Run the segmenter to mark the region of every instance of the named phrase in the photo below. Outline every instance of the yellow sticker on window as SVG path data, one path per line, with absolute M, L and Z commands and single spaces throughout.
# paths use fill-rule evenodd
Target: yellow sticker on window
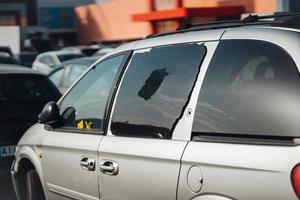
M 93 123 L 91 122 L 85 122 L 86 128 L 88 129 L 92 129 L 93 127 Z
M 84 127 L 84 121 L 82 119 L 79 123 L 78 121 L 77 128 L 79 129 L 83 129 Z

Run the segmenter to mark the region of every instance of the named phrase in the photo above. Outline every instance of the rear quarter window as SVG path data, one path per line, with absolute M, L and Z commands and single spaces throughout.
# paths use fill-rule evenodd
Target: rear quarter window
M 226 40 L 221 41 L 212 59 L 205 77 L 198 99 L 192 130 L 194 135 L 206 133 L 211 134 L 232 134 L 237 135 L 270 136 L 300 137 L 300 94 L 299 75 L 297 67 L 292 58 L 282 49 L 275 45 L 261 41 L 249 40 Z

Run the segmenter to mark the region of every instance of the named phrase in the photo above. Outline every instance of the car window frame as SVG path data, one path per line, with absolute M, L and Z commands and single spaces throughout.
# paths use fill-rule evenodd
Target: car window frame
M 56 69 L 53 69 L 55 70 L 51 72 L 48 76 L 48 77 L 51 81 L 50 77 L 59 72 L 62 70 L 62 75 L 59 79 L 57 87 L 61 87 L 62 85 L 62 80 L 65 75 L 65 68 L 64 67 L 60 67 Z
M 72 84 L 72 85 L 69 89 L 61 98 L 57 103 L 59 107 L 61 103 L 69 93 L 80 81 L 87 74 L 96 66 L 101 63 L 118 56 L 124 56 L 122 63 L 121 63 L 116 75 L 115 79 L 110 89 L 104 112 L 103 119 L 103 126 L 102 130 L 95 129 L 89 130 L 84 130 L 76 128 L 71 127 L 57 126 L 53 126 L 45 125 L 44 128 L 46 130 L 55 132 L 59 132 L 79 134 L 100 135 L 105 135 L 106 131 L 106 126 L 107 122 L 106 122 L 108 118 L 107 115 L 109 112 L 109 106 L 111 103 L 113 96 L 114 91 L 118 88 L 116 84 L 118 81 L 120 77 L 119 77 L 121 73 L 125 67 L 128 61 L 131 54 L 131 51 L 123 51 L 125 52 L 121 52 L 114 54 L 108 56 L 91 65 L 86 72 L 80 76 L 76 82 Z
M 111 104 L 109 108 L 108 119 L 107 118 L 106 123 L 105 129 L 106 131 L 104 135 L 107 136 L 117 137 L 121 138 L 126 136 L 117 136 L 112 133 L 111 128 L 113 111 L 116 103 L 116 99 L 121 85 L 129 65 L 135 52 L 142 50 L 146 50 L 150 48 L 163 47 L 167 47 L 177 45 L 189 44 L 191 43 L 200 44 L 204 45 L 206 51 L 204 56 L 199 67 L 199 71 L 197 74 L 189 95 L 189 97 L 185 103 L 184 107 L 180 116 L 177 120 L 176 124 L 173 124 L 172 137 L 169 139 L 161 139 L 164 140 L 179 140 L 190 141 L 191 132 L 183 134 L 179 136 L 174 134 L 177 130 L 179 126 L 186 128 L 186 126 L 184 126 L 179 122 L 183 121 L 187 121 L 191 120 L 189 115 L 187 120 L 185 115 L 186 109 L 189 109 L 193 97 L 192 97 L 195 92 L 198 94 L 198 91 L 195 91 L 195 87 L 198 82 L 202 82 L 199 78 L 203 72 L 203 70 L 206 75 L 207 68 L 205 60 L 209 59 L 210 63 L 210 56 L 208 56 L 209 52 L 213 50 L 212 56 L 213 55 L 218 45 L 219 41 L 194 40 L 194 41 L 183 42 L 164 44 L 147 47 L 138 48 L 131 50 L 131 54 L 129 56 L 126 64 L 118 78 L 115 90 L 113 94 L 113 99 L 110 100 Z M 214 43 L 216 42 L 217 44 L 215 47 L 207 46 L 207 44 Z M 154 138 L 137 137 L 135 138 L 142 139 L 148 139 L 150 140 Z

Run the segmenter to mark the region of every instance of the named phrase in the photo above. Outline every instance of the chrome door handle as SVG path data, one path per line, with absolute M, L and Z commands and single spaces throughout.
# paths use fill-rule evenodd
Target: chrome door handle
M 86 157 L 81 157 L 80 164 L 81 168 L 85 170 L 91 171 L 95 171 L 95 165 L 96 163 L 94 158 Z
M 117 163 L 113 161 L 107 160 L 102 160 L 100 163 L 100 171 L 105 174 L 110 175 L 117 175 L 119 171 L 119 167 Z

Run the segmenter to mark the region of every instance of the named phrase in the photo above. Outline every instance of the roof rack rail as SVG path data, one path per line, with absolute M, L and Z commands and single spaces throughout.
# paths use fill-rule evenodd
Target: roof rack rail
M 274 18 L 276 19 L 280 18 L 291 17 L 300 16 L 300 13 L 284 13 L 276 14 L 276 13 L 273 15 L 265 15 L 261 16 L 257 15 L 253 15 L 249 14 L 250 15 L 241 20 L 241 22 L 246 23 L 256 22 L 260 20 L 266 19 L 270 19 Z
M 145 38 L 151 38 L 155 37 L 168 35 L 178 33 L 190 31 L 203 30 L 207 30 L 225 28 L 229 28 L 241 26 L 259 25 L 276 23 L 265 19 L 276 19 L 280 18 L 291 17 L 300 16 L 300 13 L 277 13 L 273 15 L 265 15 L 261 16 L 257 15 L 253 15 L 249 14 L 250 15 L 241 20 L 229 20 L 212 22 L 208 23 L 194 24 L 190 23 L 190 21 L 185 20 L 183 21 L 181 26 L 176 29 L 176 31 L 167 32 L 154 34 L 148 36 Z

